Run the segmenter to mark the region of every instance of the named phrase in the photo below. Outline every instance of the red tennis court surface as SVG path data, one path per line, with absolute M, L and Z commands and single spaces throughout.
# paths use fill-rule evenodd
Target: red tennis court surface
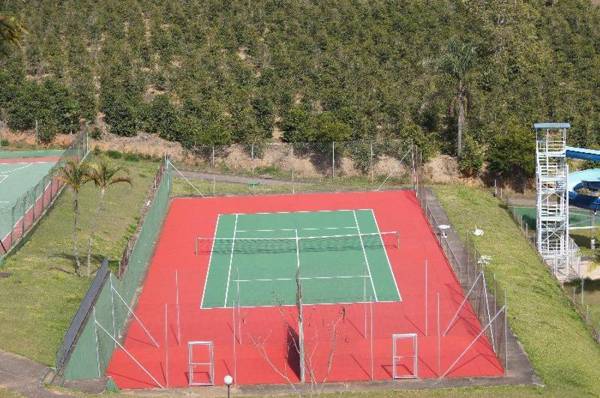
M 197 236 L 213 236 L 218 214 L 353 209 L 371 208 L 382 231 L 400 231 L 401 247 L 387 251 L 402 299 L 396 303 L 304 305 L 304 326 L 307 366 L 317 381 L 360 381 L 392 379 L 393 334 L 417 334 L 418 371 L 414 369 L 410 356 L 416 352 L 408 339 L 397 344 L 397 354 L 401 356 L 396 367 L 397 376 L 409 376 L 417 371 L 419 378 L 434 378 L 444 374 L 482 329 L 470 305 L 465 306 L 446 335 L 438 339 L 437 297 L 440 296 L 439 329 L 444 331 L 462 302 L 464 294 L 420 207 L 413 191 L 372 192 L 208 198 L 180 198 L 172 200 L 135 312 L 161 346 L 155 347 L 137 322 L 131 322 L 124 343 L 125 348 L 165 387 L 184 387 L 189 385 L 188 341 L 212 341 L 214 345 L 214 381 L 220 385 L 226 374 L 234 375 L 238 384 L 281 384 L 298 381 L 298 356 L 292 342 L 298 334 L 296 307 L 241 308 L 238 313 L 231 308 L 200 309 L 200 305 L 208 269 L 209 255 L 194 255 L 194 241 Z M 503 369 L 484 334 L 445 377 L 503 376 Z M 122 350 L 117 348 L 106 372 L 122 388 L 152 388 L 158 385 Z M 200 366 L 194 369 L 193 380 L 205 381 L 207 369 Z M 426 299 L 425 276 L 426 260 L 428 264 L 428 294 Z M 179 286 L 179 307 L 176 296 L 176 272 Z M 194 360 L 201 362 L 203 353 L 199 352 Z

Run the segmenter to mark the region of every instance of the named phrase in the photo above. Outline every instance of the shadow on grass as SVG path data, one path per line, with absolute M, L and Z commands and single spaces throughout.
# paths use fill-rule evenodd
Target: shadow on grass
M 61 267 L 55 266 L 50 265 L 50 269 L 61 271 L 66 273 L 76 275 L 77 268 L 75 256 L 71 253 L 62 252 L 53 255 L 52 257 L 64 259 L 69 261 L 71 265 L 72 270 L 68 270 Z M 92 262 L 91 267 L 92 269 L 90 274 L 94 275 L 100 267 L 102 262 L 106 257 L 96 254 L 91 255 Z M 87 257 L 84 253 L 84 255 L 80 255 L 81 270 L 84 276 L 87 272 Z M 112 272 L 116 272 L 118 268 L 119 261 L 112 260 L 114 261 L 109 261 L 109 266 Z

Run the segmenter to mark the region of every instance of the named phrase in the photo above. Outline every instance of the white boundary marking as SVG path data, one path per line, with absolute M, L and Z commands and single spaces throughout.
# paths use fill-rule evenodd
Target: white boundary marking
M 216 239 L 216 235 L 219 223 L 220 217 L 226 215 L 233 215 L 237 217 L 241 215 L 268 214 L 310 213 L 329 212 L 344 212 L 369 211 L 373 213 L 373 217 L 378 229 L 379 227 L 372 208 L 363 208 L 351 210 L 346 209 L 330 210 L 311 210 L 272 212 L 242 213 L 219 213 L 217 216 L 217 223 L 213 237 L 213 246 Z M 204 298 L 212 261 L 212 254 L 215 250 L 211 250 L 206 278 L 200 308 L 204 310 L 228 308 L 226 302 L 224 307 L 214 306 L 208 307 L 204 307 Z M 324 306 L 341 305 L 364 304 L 370 303 L 373 301 L 348 301 L 346 302 L 340 302 L 328 303 L 324 302 L 305 304 L 305 306 Z M 297 306 L 294 304 L 272 304 L 268 305 L 252 305 L 246 306 L 242 305 L 238 305 L 238 308 L 247 308 L 245 309 L 257 308 L 293 307 Z M 379 303 L 392 303 L 402 301 L 401 295 L 398 290 L 400 300 L 375 300 Z M 394 272 L 391 273 L 394 278 L 394 282 L 396 283 Z M 391 265 L 388 257 L 388 264 L 391 268 Z M 386 257 L 388 253 L 384 250 Z M 350 227 L 354 229 L 356 227 Z M 372 277 L 371 282 L 373 283 Z
M 29 162 L 24 162 L 22 163 L 7 163 L 10 164 L 22 164 L 23 166 L 12 168 L 14 169 L 8 170 L 4 170 L 0 173 L 2 174 L 9 175 L 15 172 L 29 167 L 33 165 L 33 163 Z M 50 163 L 48 162 L 42 162 L 45 163 Z
M 357 218 L 356 211 L 354 209 L 353 214 L 354 218 L 363 253 L 368 273 L 371 283 L 375 300 L 377 303 L 378 299 L 377 294 L 371 272 L 369 263 L 361 233 Z
M 302 280 L 302 278 L 300 276 L 300 255 L 299 238 L 298 231 L 296 228 L 295 232 L 295 236 L 296 252 L 297 265 L 298 279 Z
M 356 226 L 347 226 L 343 227 L 335 227 L 315 228 L 311 227 L 301 228 L 293 229 L 295 228 L 268 229 L 244 230 L 237 230 L 237 233 L 241 233 L 264 232 L 291 232 L 303 230 L 304 231 L 309 231 L 330 230 L 334 230 L 349 229 L 356 230 Z
M 233 236 L 233 241 L 232 241 L 230 257 L 228 270 L 228 274 L 226 288 L 224 304 L 224 307 L 227 307 L 227 303 L 229 287 L 231 276 L 231 271 L 234 255 L 234 249 L 236 240 L 237 226 L 239 215 L 235 213 L 235 218 Z
M 374 301 L 361 301 L 351 301 L 343 302 L 327 303 L 323 302 L 315 303 L 307 303 L 303 304 L 303 307 L 310 306 L 320 306 L 345 305 L 362 304 L 366 304 Z M 263 308 L 286 307 L 296 307 L 296 304 L 271 304 L 269 305 L 250 305 L 242 306 L 238 305 L 237 308 L 251 309 L 254 308 Z M 204 310 L 217 309 L 221 310 L 224 308 L 233 308 L 231 307 L 224 307 L 217 306 L 213 307 L 207 307 L 202 309 Z M 398 303 L 398 300 L 380 300 L 382 301 L 377 301 L 377 303 Z
M 301 213 L 310 213 L 333 212 L 352 212 L 356 210 L 346 209 L 335 209 L 333 210 L 309 210 L 287 211 L 266 212 L 246 213 L 229 213 L 232 215 L 261 215 L 278 214 Z M 368 209 L 356 209 L 359 210 L 370 210 Z
M 389 269 L 397 291 L 398 295 L 400 301 L 403 301 L 397 283 L 396 276 L 393 271 L 389 257 L 383 241 L 381 237 L 381 233 L 375 214 L 373 209 L 370 209 L 371 214 L 376 226 L 378 234 L 379 234 L 381 241 L 383 250 L 385 254 Z
M 0 183 L 4 182 L 8 177 L 8 174 L 0 174 Z M 8 202 L 7 200 L 6 202 Z
M 216 240 L 215 240 L 219 226 L 219 225 L 221 214 L 218 214 L 214 232 L 213 237 L 213 246 L 209 255 L 209 258 L 207 267 L 207 271 L 204 285 L 202 295 L 200 309 L 201 307 L 202 310 L 204 301 L 206 289 L 208 281 L 210 270 L 211 270 L 212 256 L 214 252 L 214 245 Z
M 304 277 L 300 277 L 299 280 L 323 280 L 342 279 L 369 278 L 369 275 L 345 275 L 343 276 L 326 276 Z M 233 282 L 277 282 L 294 281 L 296 278 L 271 278 L 273 279 L 265 278 L 259 278 L 255 279 L 243 279 L 233 280 Z

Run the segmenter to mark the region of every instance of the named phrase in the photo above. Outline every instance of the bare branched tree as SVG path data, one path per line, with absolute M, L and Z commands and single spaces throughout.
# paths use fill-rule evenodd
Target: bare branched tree
M 299 268 L 296 274 L 296 320 L 289 312 L 285 311 L 285 307 L 281 304 L 277 307 L 287 330 L 288 347 L 286 354 L 283 368 L 277 366 L 266 350 L 266 346 L 272 331 L 265 338 L 250 335 L 250 341 L 270 368 L 287 382 L 298 396 L 302 396 L 306 393 L 310 396 L 320 395 L 324 390 L 325 384 L 328 380 L 332 370 L 337 347 L 338 327 L 345 316 L 345 311 L 341 310 L 335 319 L 325 325 L 328 335 L 329 346 L 327 353 L 327 362 L 325 370 L 322 375 L 317 374 L 317 364 L 315 358 L 316 352 L 322 352 L 318 330 L 316 330 L 309 342 L 310 351 L 307 356 L 306 349 L 307 345 L 305 340 L 304 329 L 305 319 L 303 305 L 303 293 Z M 293 355 L 298 355 L 298 371 L 301 384 L 306 384 L 308 374 L 309 388 L 300 388 L 290 377 L 288 372 L 291 368 L 287 366 L 294 361 Z M 297 322 L 298 331 L 293 327 L 294 321 Z

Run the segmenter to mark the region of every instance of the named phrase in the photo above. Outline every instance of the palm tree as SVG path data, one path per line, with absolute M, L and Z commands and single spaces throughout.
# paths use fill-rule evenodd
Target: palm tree
M 455 82 L 456 86 L 451 105 L 451 109 L 457 116 L 457 153 L 460 158 L 462 153 L 463 139 L 463 135 L 466 125 L 466 115 L 469 104 L 468 78 L 471 71 L 475 65 L 476 51 L 475 47 L 470 44 L 451 39 L 448 44 L 447 51 L 441 60 L 441 70 L 452 78 Z
M 79 200 L 79 194 L 81 189 L 89 180 L 88 170 L 89 166 L 85 163 L 80 163 L 74 160 L 68 160 L 65 164 L 60 167 L 57 172 L 57 176 L 59 180 L 69 187 L 69 188 L 73 193 L 73 208 L 74 212 L 72 237 L 73 241 L 73 254 L 76 264 L 76 273 L 81 276 L 81 263 L 79 258 L 78 239 L 78 225 L 80 213 Z
M 132 184 L 131 177 L 124 175 L 119 175 L 126 170 L 120 166 L 112 166 L 104 159 L 99 162 L 91 164 L 88 175 L 90 179 L 99 190 L 99 199 L 88 243 L 87 262 L 87 272 L 89 277 L 91 270 L 91 257 L 94 238 L 95 240 L 97 222 L 104 208 L 104 202 L 106 191 L 110 186 L 121 183 L 125 183 Z

